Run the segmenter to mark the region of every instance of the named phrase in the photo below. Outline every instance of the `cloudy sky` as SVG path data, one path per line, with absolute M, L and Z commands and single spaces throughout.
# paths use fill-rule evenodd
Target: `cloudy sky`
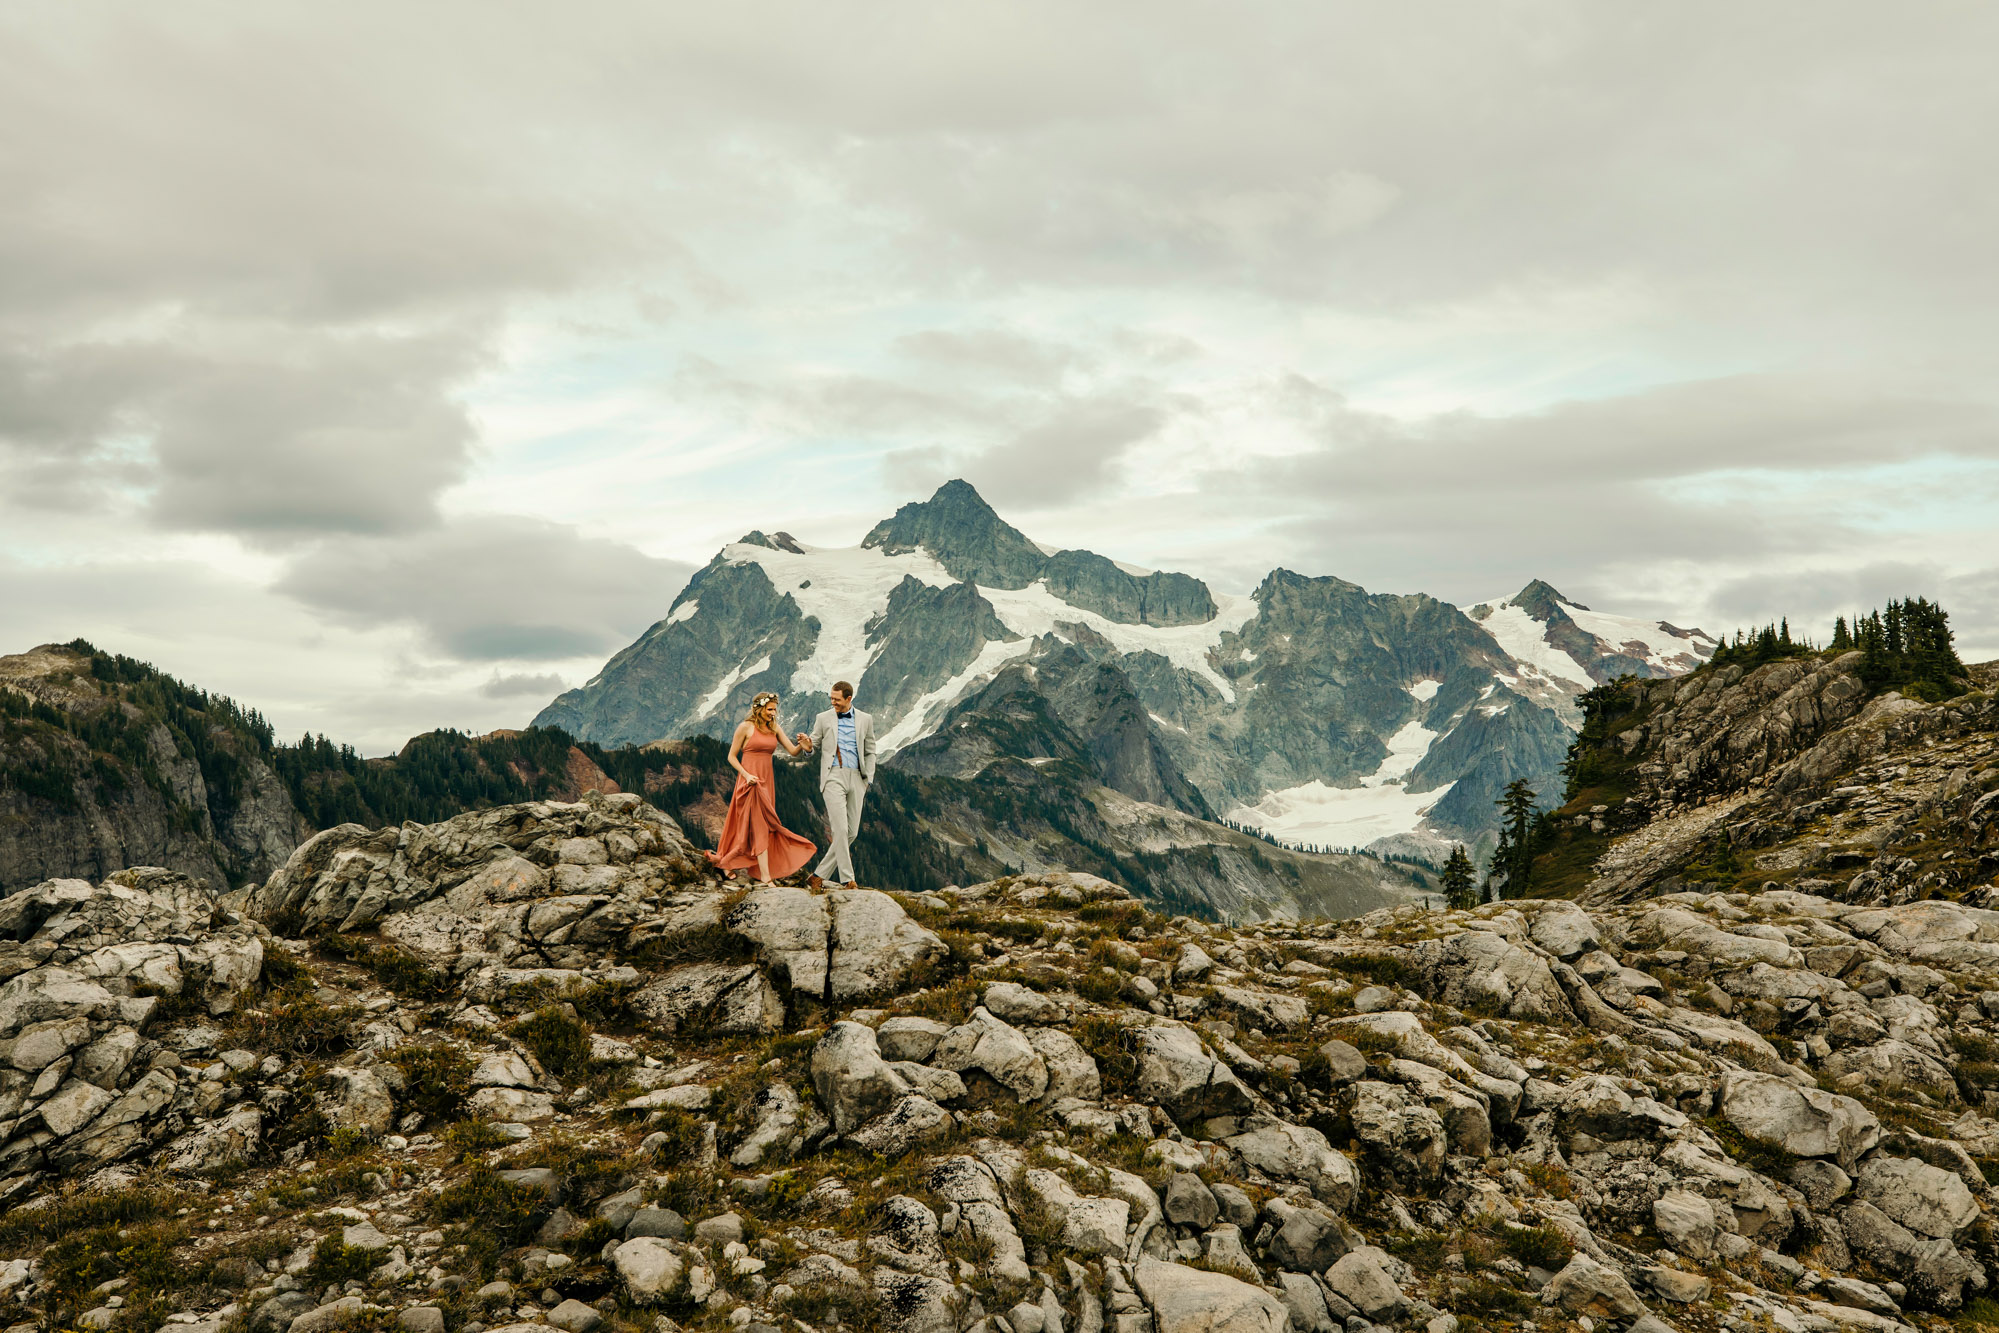
M 1272 564 L 1465 603 L 1545 578 L 1587 604 L 1721 629 L 1787 613 L 1797 625 L 1905 592 L 1944 599 L 1968 657 L 1999 657 L 1999 79 L 1999 10 L 1985 4 L 1683 3 L 982 4 L 79 4 L 0 9 L 0 652 L 82 635 L 262 708 L 286 735 L 312 728 L 380 753 L 428 727 L 516 725 L 662 614 L 692 567 L 753 526 L 846 546 L 897 505 L 962 474 L 1030 535 L 1249 589 Z

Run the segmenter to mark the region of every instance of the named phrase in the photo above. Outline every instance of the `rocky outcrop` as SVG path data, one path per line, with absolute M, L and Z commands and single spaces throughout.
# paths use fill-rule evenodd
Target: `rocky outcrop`
M 262 1125 L 256 1106 L 238 1107 L 218 1122 L 206 1120 L 229 1102 L 228 1089 L 187 1076 L 179 1058 L 146 1035 L 162 1005 L 176 1003 L 210 1015 L 229 1015 L 262 974 L 266 943 L 263 933 L 221 913 L 203 885 L 173 871 L 144 868 L 120 872 L 98 886 L 77 880 L 51 880 L 0 902 L 0 1053 L 0 1197 L 14 1198 L 49 1175 L 81 1175 L 138 1154 L 192 1128 L 165 1156 L 168 1170 L 194 1172 L 245 1158 L 258 1146 Z
M 497 1327 L 596 1330 L 643 1310 L 743 1326 L 872 1322 L 905 1333 L 1197 1330 L 1266 1333 L 1494 1327 L 1502 1319 L 1640 1330 L 1693 1326 L 1725 1307 L 1745 1326 L 1899 1328 L 1952 1315 L 1989 1288 L 1999 1093 L 1982 1082 L 1999 1009 L 1995 914 L 1939 902 L 1875 909 L 1794 894 L 1679 894 L 1585 914 L 1570 903 L 1520 900 L 1463 912 L 1385 909 L 1351 921 L 1229 927 L 1158 917 L 1100 878 L 1058 873 L 904 896 L 782 887 L 739 895 L 681 856 L 674 826 L 630 797 L 490 811 L 327 854 L 304 847 L 274 885 L 233 900 L 310 924 L 312 943 L 277 939 L 166 871 L 41 887 L 0 904 L 0 1054 L 21 1093 L 0 1163 L 11 1219 L 64 1203 L 83 1179 L 122 1193 L 104 1215 L 189 1209 L 158 1241 L 213 1289 L 150 1261 L 116 1294 L 70 1284 L 34 1240 L 0 1288 L 53 1327 L 110 1325 L 81 1299 L 159 1300 L 190 1324 L 330 1328 L 364 1318 L 426 1330 L 441 1301 Z M 556 918 L 593 925 L 586 952 L 529 962 L 571 943 L 513 923 Z M 1917 1058 L 1950 1087 L 1894 1081 Z M 417 931 L 410 919 L 448 911 L 471 924 Z M 144 1192 L 161 1178 L 185 1182 L 168 1204 Z
M 268 737 L 227 700 L 203 695 L 140 663 L 110 658 L 82 644 L 41 646 L 23 654 L 0 657 L 0 895 L 55 878 L 99 879 L 130 866 L 162 866 L 204 881 L 215 893 L 271 873 L 310 831 L 268 760 Z
M 1776 884 L 1864 905 L 1893 905 L 1935 896 L 1979 895 L 1999 858 L 1993 761 L 1999 758 L 1999 699 L 1984 691 L 1929 705 L 1892 692 L 1875 696 L 1861 679 L 1862 653 L 1780 660 L 1751 670 L 1737 664 L 1702 670 L 1678 681 L 1620 683 L 1595 704 L 1598 719 L 1583 736 L 1580 773 L 1619 775 L 1614 792 L 1588 789 L 1560 814 L 1565 836 L 1600 847 L 1585 897 L 1592 902 L 1621 902 L 1721 879 Z

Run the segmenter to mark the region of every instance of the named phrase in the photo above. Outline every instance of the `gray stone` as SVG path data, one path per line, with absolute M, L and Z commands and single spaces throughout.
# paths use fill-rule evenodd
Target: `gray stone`
M 351 1317 L 358 1315 L 366 1308 L 365 1302 L 358 1296 L 347 1296 L 305 1312 L 293 1319 L 290 1325 L 291 1333 L 328 1333 Z
M 723 1245 L 742 1240 L 743 1226 L 741 1216 L 733 1212 L 726 1212 L 702 1220 L 695 1225 L 694 1234 L 697 1242 L 712 1245 Z
M 1804 1195 L 1809 1205 L 1815 1210 L 1824 1211 L 1846 1195 L 1852 1188 L 1852 1178 L 1832 1162 L 1821 1159 L 1804 1159 L 1792 1165 L 1788 1176 L 1790 1183 Z
M 1359 1184 L 1359 1174 L 1345 1155 L 1332 1148 L 1320 1131 L 1260 1114 L 1249 1119 L 1242 1132 L 1223 1140 L 1244 1162 L 1274 1179 L 1304 1184 L 1322 1201 L 1342 1213 L 1351 1203 Z
M 1043 1024 L 1061 1021 L 1066 1016 L 1062 1005 L 1038 992 L 1014 982 L 995 982 L 988 985 L 982 998 L 983 1006 L 996 1017 L 1009 1023 Z
M 1725 1074 L 1717 1101 L 1721 1115 L 1745 1135 L 1799 1157 L 1831 1158 L 1850 1171 L 1858 1158 L 1877 1143 L 1882 1132 L 1875 1116 L 1856 1100 L 1759 1072 L 1737 1069 Z
M 671 1240 L 684 1240 L 688 1233 L 687 1224 L 680 1214 L 670 1209 L 648 1206 L 639 1208 L 633 1215 L 624 1232 L 626 1239 L 657 1238 Z
M 670 1035 L 689 1022 L 698 1022 L 709 1030 L 725 1035 L 757 1035 L 776 1031 L 784 1024 L 784 1006 L 760 968 L 753 965 L 710 963 L 677 967 L 630 997 L 632 1011 Z
M 1266 1206 L 1266 1212 L 1276 1229 L 1267 1242 L 1267 1253 L 1272 1262 L 1287 1270 L 1301 1272 L 1320 1272 L 1347 1253 L 1348 1248 L 1344 1232 L 1336 1215 L 1321 1206 L 1280 1198 L 1271 1200 Z
M 1365 1076 L 1369 1067 L 1366 1059 L 1358 1049 L 1345 1041 L 1334 1039 L 1326 1042 L 1317 1049 L 1327 1063 L 1331 1082 L 1336 1086 L 1348 1084 Z
M 1386 1254 L 1375 1247 L 1367 1246 L 1347 1252 L 1325 1271 L 1325 1281 L 1328 1288 L 1339 1295 L 1367 1318 L 1379 1321 L 1396 1319 L 1407 1307 L 1407 1298 L 1388 1272 Z
M 831 1116 L 834 1132 L 843 1135 L 881 1114 L 911 1092 L 906 1082 L 889 1067 L 879 1053 L 874 1030 L 853 1021 L 836 1022 L 813 1048 L 811 1071 L 820 1104 Z
M 1228 1275 L 1189 1268 L 1148 1257 L 1140 1260 L 1133 1270 L 1134 1283 L 1152 1309 L 1156 1333 L 1284 1333 L 1290 1315 L 1286 1306 L 1263 1290 Z
M 976 1007 L 967 1023 L 951 1030 L 941 1039 L 930 1060 L 937 1067 L 961 1074 L 968 1070 L 980 1070 L 1017 1098 L 1028 1101 L 1040 1100 L 1048 1091 L 1049 1079 L 1047 1065 L 1024 1034 L 982 1007 Z
M 1404 1088 L 1367 1079 L 1352 1085 L 1350 1118 L 1357 1138 L 1369 1151 L 1373 1160 L 1392 1175 L 1411 1181 L 1434 1180 L 1440 1173 L 1448 1146 L 1447 1130 L 1437 1113 Z
M 1102 1093 L 1100 1073 L 1095 1061 L 1068 1033 L 1056 1028 L 1036 1027 L 1025 1030 L 1028 1043 L 1042 1060 L 1047 1076 L 1047 1085 L 1041 1100 L 1050 1105 L 1066 1099 L 1098 1100 Z
M 1335 1326 L 1319 1284 L 1311 1277 L 1301 1273 L 1280 1272 L 1275 1277 L 1289 1316 L 1291 1333 L 1333 1333 Z
M 319 1097 L 319 1108 L 336 1127 L 353 1129 L 372 1135 L 384 1134 L 390 1129 L 394 1113 L 394 1100 L 388 1088 L 373 1070 L 335 1065 L 326 1071 L 324 1087 Z
M 1184 1124 L 1212 1117 L 1244 1114 L 1253 1109 L 1252 1096 L 1228 1065 L 1208 1052 L 1195 1032 L 1179 1025 L 1157 1025 L 1135 1030 L 1139 1095 L 1164 1107 L 1176 1120 Z
M 1646 1314 L 1647 1310 L 1622 1274 L 1579 1251 L 1548 1283 L 1543 1292 L 1543 1303 L 1556 1305 L 1570 1314 L 1601 1320 L 1630 1320 Z
M 947 1025 L 926 1017 L 901 1016 L 888 1019 L 876 1030 L 879 1050 L 886 1060 L 923 1062 L 929 1060 L 939 1041 L 949 1030 Z
M 1712 1206 L 1705 1197 L 1680 1189 L 1670 1189 L 1652 1204 L 1654 1225 L 1661 1239 L 1673 1250 L 1691 1259 L 1704 1260 L 1712 1257 L 1719 1228 Z
M 1712 1285 L 1709 1279 L 1699 1274 L 1663 1266 L 1656 1266 L 1643 1270 L 1641 1275 L 1646 1285 L 1660 1298 L 1682 1304 L 1689 1304 L 1706 1301 L 1710 1294 Z
M 913 1094 L 902 1098 L 886 1112 L 846 1135 L 847 1141 L 867 1152 L 886 1158 L 898 1157 L 925 1144 L 939 1140 L 949 1135 L 955 1125 L 951 1114 L 927 1098 Z
M 603 1324 L 603 1316 L 591 1306 L 571 1297 L 563 1301 L 547 1313 L 546 1320 L 549 1325 L 562 1329 L 569 1333 L 591 1333 Z
M 444 1333 L 445 1319 L 443 1311 L 436 1306 L 413 1306 L 398 1312 L 397 1323 L 407 1333 Z
M 1220 1207 L 1222 1218 L 1240 1227 L 1249 1228 L 1254 1224 L 1257 1214 L 1256 1206 L 1247 1193 L 1235 1185 L 1225 1182 L 1215 1182 L 1209 1188 Z
M 1172 1223 L 1190 1225 L 1204 1230 L 1213 1224 L 1220 1214 L 1220 1208 L 1214 1195 L 1200 1177 L 1191 1172 L 1176 1172 L 1169 1178 L 1164 1191 L 1164 1215 Z
M 612 1254 L 612 1264 L 632 1300 L 640 1304 L 655 1303 L 671 1293 L 682 1278 L 683 1263 L 666 1240 L 655 1237 L 641 1237 L 623 1241 Z
M 1952 1239 L 1978 1216 L 1980 1207 L 1959 1176 L 1915 1159 L 1875 1155 L 1860 1168 L 1856 1196 L 1878 1208 L 1892 1220 L 1920 1235 Z

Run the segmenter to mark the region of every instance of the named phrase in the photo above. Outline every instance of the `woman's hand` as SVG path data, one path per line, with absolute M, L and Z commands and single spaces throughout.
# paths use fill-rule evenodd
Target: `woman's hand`
M 756 775 L 746 772 L 743 775 L 745 781 L 752 786 L 760 785 L 760 780 Z

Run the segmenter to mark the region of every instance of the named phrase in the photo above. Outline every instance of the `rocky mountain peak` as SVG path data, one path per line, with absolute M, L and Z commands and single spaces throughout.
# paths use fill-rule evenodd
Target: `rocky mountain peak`
M 1565 618 L 1563 607 L 1589 611 L 1588 607 L 1569 599 L 1543 580 L 1534 579 L 1510 600 L 1511 604 L 1527 612 L 1534 620 L 1547 621 L 1560 617 Z
M 991 587 L 1013 590 L 1025 588 L 1039 577 L 1048 558 L 1041 548 L 1001 518 L 970 483 L 954 479 L 941 486 L 929 500 L 902 505 L 893 516 L 876 525 L 861 542 L 864 549 L 883 549 L 890 554 L 921 548 L 936 558 L 954 578 Z

